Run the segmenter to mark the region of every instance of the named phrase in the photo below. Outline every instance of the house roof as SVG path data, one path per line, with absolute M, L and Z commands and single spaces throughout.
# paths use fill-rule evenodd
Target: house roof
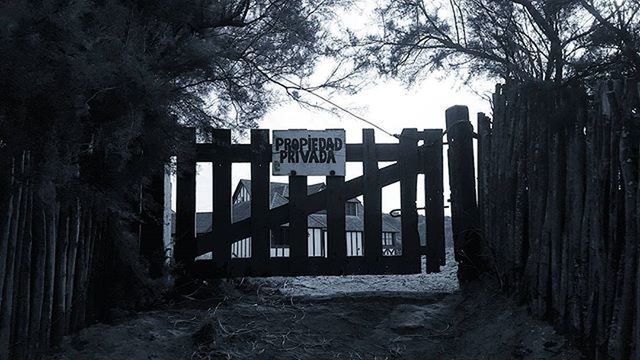
M 401 232 L 401 227 L 400 218 L 393 217 L 389 214 L 384 214 L 383 212 L 382 217 L 382 223 L 383 231 L 388 232 Z
M 364 231 L 364 225 L 363 218 L 359 216 L 345 216 L 345 231 Z M 383 214 L 382 229 L 383 232 L 400 232 L 399 227 L 399 219 Z M 311 228 L 326 228 L 327 226 L 326 214 L 313 214 L 309 216 L 308 225 Z
M 270 197 L 274 196 L 279 195 L 287 199 L 289 195 L 289 183 L 274 182 L 270 182 Z M 323 183 L 318 183 L 314 184 L 308 185 L 307 192 L 308 195 L 318 192 L 324 189 L 327 186 Z M 251 192 L 251 187 L 252 181 L 247 179 L 241 179 L 238 184 L 234 193 L 234 197 L 235 197 L 241 185 L 248 191 Z

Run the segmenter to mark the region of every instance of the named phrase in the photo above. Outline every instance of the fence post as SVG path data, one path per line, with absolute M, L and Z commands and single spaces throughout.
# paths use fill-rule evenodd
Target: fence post
M 194 128 L 186 128 L 181 135 L 182 143 L 181 150 L 178 156 L 177 162 L 176 217 L 176 226 L 174 252 L 175 262 L 180 265 L 182 271 L 178 275 L 176 282 L 176 286 L 182 286 L 180 278 L 187 280 L 192 272 L 197 250 L 196 245 L 195 222 L 195 210 L 196 162 L 195 152 L 196 134 Z
M 232 222 L 231 205 L 231 177 L 232 165 L 229 159 L 229 151 L 231 143 L 231 131 L 228 129 L 213 129 L 212 136 L 213 143 L 223 156 L 217 155 L 213 162 L 213 187 L 212 191 L 213 197 L 213 220 L 212 224 L 213 244 L 213 255 L 214 265 L 218 271 L 228 274 L 231 257 L 230 227 Z
M 449 178 L 451 193 L 452 222 L 455 256 L 458 263 L 458 278 L 461 282 L 476 279 L 483 266 L 480 258 L 481 244 L 479 213 L 476 198 L 475 171 L 474 172 L 473 127 L 469 120 L 469 114 L 467 106 L 453 106 L 446 110 L 446 125 L 447 129 Z
M 487 175 L 489 172 L 489 165 L 490 165 L 488 157 L 491 149 L 491 119 L 483 113 L 477 113 L 478 135 L 477 153 L 478 175 L 478 206 L 480 214 L 480 222 L 482 225 L 483 236 L 487 236 L 488 232 L 488 221 L 490 220 L 487 213 L 488 209 L 486 203 L 489 199 L 489 187 Z
M 416 201 L 417 185 L 418 155 L 417 146 L 418 138 L 417 129 L 404 129 L 401 134 L 399 149 L 401 155 L 398 160 L 401 173 L 400 182 L 400 193 L 402 213 L 401 218 L 402 248 L 402 257 L 406 263 L 403 266 L 403 272 L 410 273 L 415 273 L 420 272 L 421 268 L 420 255 L 420 243 L 418 231 L 418 218 Z
M 441 129 L 426 129 L 424 133 L 423 161 L 424 171 L 425 207 L 426 209 L 425 236 L 427 251 L 427 258 L 426 269 L 427 273 L 440 272 L 440 266 L 445 265 L 446 257 L 445 251 L 444 224 L 443 173 L 443 158 L 442 153 L 443 147 L 442 136 L 443 134 Z
M 327 224 L 328 246 L 328 255 L 332 270 L 332 273 L 338 275 L 346 273 L 347 252 L 345 230 L 346 226 L 345 213 L 345 197 L 344 190 L 345 176 L 331 176 L 327 178 L 327 194 L 326 198 L 327 202 Z
M 254 274 L 265 275 L 268 270 L 268 263 L 270 259 L 270 232 L 268 224 L 268 215 L 270 208 L 270 170 L 269 166 L 270 162 L 271 150 L 269 142 L 269 130 L 263 129 L 251 129 L 251 147 L 252 151 L 251 168 L 251 225 L 252 229 L 251 242 L 251 254 Z
M 363 129 L 363 154 L 364 202 L 364 253 L 369 270 L 373 273 L 382 271 L 382 264 L 381 260 L 382 256 L 382 216 L 381 211 L 382 191 L 379 184 L 378 165 L 375 142 L 375 135 L 373 129 Z
M 308 257 L 308 216 L 305 207 L 305 203 L 307 196 L 307 189 L 308 185 L 306 176 L 298 176 L 293 174 L 289 176 L 289 225 L 290 253 L 291 267 L 289 270 L 295 273 L 300 273 L 306 270 L 306 261 Z

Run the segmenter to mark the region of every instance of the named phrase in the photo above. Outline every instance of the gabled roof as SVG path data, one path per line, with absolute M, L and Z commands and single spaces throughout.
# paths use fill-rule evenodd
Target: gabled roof
M 383 231 L 388 232 L 399 232 L 401 231 L 401 227 L 400 218 L 393 217 L 389 214 L 384 214 L 383 212 L 382 217 L 382 223 Z
M 284 205 L 288 203 L 288 199 L 283 196 L 279 194 L 275 194 L 271 197 L 270 208 L 275 208 Z
M 270 182 L 270 197 L 272 198 L 277 195 L 287 198 L 289 197 L 289 183 L 274 182 Z M 241 179 L 238 184 L 234 192 L 233 196 L 234 200 L 241 186 L 250 192 L 251 188 L 252 181 L 247 179 Z M 312 194 L 322 190 L 327 186 L 323 183 L 317 183 L 315 184 L 308 185 L 307 194 Z
M 364 225 L 363 218 L 359 216 L 345 216 L 345 231 L 364 231 Z M 394 218 L 390 216 L 383 214 L 382 223 L 382 232 L 393 232 L 397 233 L 400 232 L 399 227 L 399 218 Z M 327 226 L 326 214 L 320 214 L 316 213 L 309 216 L 308 225 L 311 228 L 326 228 Z

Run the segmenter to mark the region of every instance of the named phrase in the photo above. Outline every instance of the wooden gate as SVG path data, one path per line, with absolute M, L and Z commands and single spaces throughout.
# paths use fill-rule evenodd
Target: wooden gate
M 346 162 L 362 162 L 363 176 L 346 181 L 343 176 L 327 176 L 324 190 L 308 194 L 307 176 L 288 176 L 288 202 L 272 208 L 270 197 L 270 175 L 271 147 L 268 129 L 251 130 L 251 144 L 232 144 L 230 129 L 212 129 L 212 143 L 196 143 L 195 129 L 185 129 L 185 146 L 177 162 L 177 198 L 174 258 L 190 274 L 209 277 L 323 275 L 360 274 L 408 274 L 421 272 L 421 255 L 426 255 L 427 272 L 438 272 L 445 262 L 443 184 L 442 129 L 421 130 L 403 129 L 399 143 L 376 144 L 373 129 L 364 129 L 362 144 L 346 144 Z M 383 252 L 382 219 L 381 205 L 382 188 L 396 182 L 400 182 L 402 251 L 399 256 Z M 197 162 L 211 162 L 213 169 L 213 205 L 212 232 L 207 236 L 197 237 L 195 226 L 195 183 Z M 232 223 L 231 163 L 251 163 L 250 217 Z M 345 234 L 345 201 L 363 195 L 364 207 L 363 251 L 357 256 L 348 256 Z M 310 258 L 308 244 L 308 216 L 326 210 L 326 256 Z M 416 202 L 417 190 L 417 176 L 425 173 L 426 245 L 422 246 L 419 238 Z M 271 237 L 286 223 L 290 241 L 288 257 L 273 257 Z M 248 246 L 250 256 L 241 258 L 232 257 L 232 247 Z M 212 253 L 210 259 L 196 260 L 200 255 Z M 380 169 L 378 162 L 396 162 Z

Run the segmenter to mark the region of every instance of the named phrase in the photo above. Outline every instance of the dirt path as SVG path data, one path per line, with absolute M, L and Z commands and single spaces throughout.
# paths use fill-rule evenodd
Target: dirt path
M 137 314 L 135 318 L 113 326 L 99 325 L 86 329 L 76 336 L 68 338 L 52 359 L 268 359 L 580 359 L 580 354 L 546 324 L 529 319 L 524 308 L 518 308 L 498 293 L 485 290 L 458 291 L 453 275 L 456 268 L 447 268 L 442 274 L 395 277 L 293 278 L 255 279 L 223 284 L 215 290 L 217 294 L 224 293 L 223 297 L 211 297 L 204 291 L 196 295 L 200 300 L 192 299 L 166 310 Z

